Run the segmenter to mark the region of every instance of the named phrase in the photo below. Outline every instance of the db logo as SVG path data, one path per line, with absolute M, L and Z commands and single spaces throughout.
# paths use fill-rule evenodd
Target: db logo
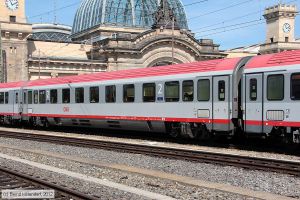
M 68 107 L 63 107 L 63 112 L 70 112 L 70 108 Z

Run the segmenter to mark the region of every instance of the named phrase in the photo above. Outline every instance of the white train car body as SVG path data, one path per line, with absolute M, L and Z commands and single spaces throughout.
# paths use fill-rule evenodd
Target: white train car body
M 4 84 L 0 84 L 0 115 L 4 123 L 19 121 L 25 121 L 37 125 L 83 126 L 87 127 L 166 132 L 174 136 L 181 135 L 193 138 L 202 137 L 210 133 L 232 135 L 238 132 L 255 135 L 284 134 L 297 138 L 300 125 L 300 109 L 298 105 L 300 98 L 300 51 L 291 51 L 275 54 L 252 57 L 215 60 L 161 67 L 110 72 L 42 80 Z

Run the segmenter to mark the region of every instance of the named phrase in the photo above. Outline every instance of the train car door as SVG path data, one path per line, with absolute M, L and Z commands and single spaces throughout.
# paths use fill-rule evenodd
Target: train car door
M 213 129 L 219 131 L 229 131 L 230 129 L 230 81 L 230 77 L 228 76 L 215 76 L 217 77 L 213 77 Z
M 13 104 L 12 103 L 13 107 L 14 118 L 19 118 L 20 108 L 20 90 L 14 90 L 13 93 L 13 100 L 12 98 Z
M 248 133 L 262 133 L 263 129 L 263 75 L 262 73 L 258 73 L 256 74 L 246 74 L 245 77 L 245 95 L 244 100 L 245 102 L 243 110 L 244 110 L 244 123 L 245 131 Z
M 199 119 L 203 122 L 201 123 L 205 123 L 209 131 L 210 130 L 212 129 L 212 112 L 213 114 L 212 105 L 212 77 L 199 77 L 195 80 L 197 80 L 196 85 L 196 91 L 197 97 L 196 101 L 197 117 Z
M 27 90 L 23 90 L 23 99 L 22 97 L 23 101 L 23 114 L 26 115 L 28 114 L 28 96 L 27 98 L 28 94 L 28 91 Z

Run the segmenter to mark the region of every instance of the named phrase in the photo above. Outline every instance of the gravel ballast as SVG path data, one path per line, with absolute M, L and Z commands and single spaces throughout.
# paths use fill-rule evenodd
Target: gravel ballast
M 26 153 L 10 149 L 1 148 L 1 153 L 44 164 L 75 172 L 81 173 L 91 177 L 94 177 L 122 184 L 152 192 L 165 195 L 177 199 L 244 199 L 251 200 L 255 198 L 247 197 L 240 195 L 223 192 L 215 190 L 196 187 L 186 186 L 182 184 L 166 180 L 155 178 L 145 177 L 141 175 L 123 172 L 116 170 L 101 168 L 86 164 L 44 156 L 26 152 Z M 91 190 L 86 187 L 83 188 L 83 191 L 87 191 L 91 194 L 98 195 L 93 189 L 95 188 L 92 186 Z M 49 171 L 40 170 L 39 176 L 44 177 L 42 174 L 45 173 L 48 178 Z M 65 183 L 64 177 L 60 176 L 59 175 L 59 179 L 62 179 Z
M 105 136 L 101 135 L 95 135 L 95 131 L 87 129 L 85 134 L 71 133 L 52 131 L 47 131 L 27 129 L 14 128 L 10 128 L 0 127 L 0 131 L 16 132 L 23 133 L 40 134 L 44 135 L 47 134 L 59 136 L 70 137 L 76 137 L 95 140 L 100 140 L 127 143 L 134 143 L 148 145 L 152 145 L 156 146 L 157 145 L 166 147 L 177 148 L 184 148 L 193 150 L 206 151 L 210 151 L 222 153 L 226 153 L 240 155 L 255 157 L 261 157 L 263 158 L 278 159 L 296 161 L 300 161 L 300 156 L 279 153 L 256 151 L 249 150 L 245 150 L 234 148 L 214 147 L 197 145 L 193 144 L 180 144 L 172 142 L 159 142 L 146 139 L 137 139 L 127 138 L 121 137 L 123 138 Z
M 14 139 L 0 138 L 0 143 L 7 145 L 19 146 L 19 148 L 32 149 L 38 149 L 46 151 L 54 152 L 102 161 L 102 162 L 122 164 L 143 168 L 158 170 L 170 173 L 197 178 L 203 180 L 220 183 L 225 183 L 258 191 L 263 191 L 285 196 L 300 198 L 300 179 L 292 176 L 280 174 L 258 171 L 253 171 L 232 167 L 225 167 L 208 164 L 187 162 L 183 161 L 157 158 L 136 154 L 120 153 L 103 150 L 58 145 L 47 143 L 43 143 L 32 141 L 25 141 Z M 129 179 L 125 178 L 125 182 Z
M 34 174 L 37 178 L 37 176 L 42 177 L 48 181 L 55 182 L 57 183 L 59 181 L 60 185 L 69 186 L 70 186 L 70 189 L 74 189 L 80 192 L 85 193 L 89 195 L 93 195 L 100 199 L 106 199 L 104 200 L 111 199 L 132 199 L 134 200 L 147 199 L 140 196 L 118 190 L 95 184 L 86 182 L 84 182 L 81 180 L 77 179 L 64 175 L 63 175 L 56 173 L 52 173 L 45 170 L 41 170 L 41 169 L 17 162 L 0 158 L 0 160 L 1 166 L 5 166 L 11 169 L 17 170 L 21 172 L 25 172 L 24 171 L 28 174 Z

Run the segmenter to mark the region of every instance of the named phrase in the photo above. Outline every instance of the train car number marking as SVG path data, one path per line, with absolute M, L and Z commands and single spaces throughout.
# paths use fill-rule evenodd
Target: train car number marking
M 158 95 L 159 95 L 163 94 L 162 89 L 163 88 L 162 84 L 158 84 Z

